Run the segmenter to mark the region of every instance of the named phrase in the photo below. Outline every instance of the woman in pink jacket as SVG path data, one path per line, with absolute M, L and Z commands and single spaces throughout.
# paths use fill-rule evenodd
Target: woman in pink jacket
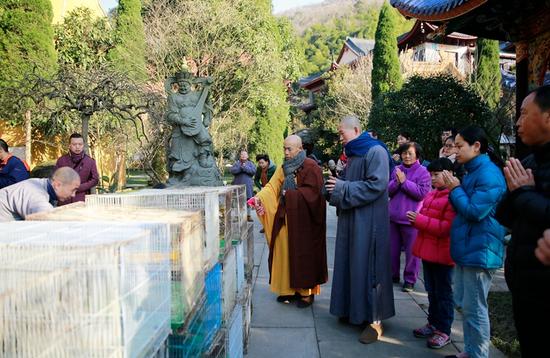
M 431 162 L 428 168 L 434 189 L 425 197 L 419 213 L 408 211 L 407 216 L 411 223 L 418 231 L 417 237 L 413 246 L 413 254 L 422 259 L 424 273 L 425 287 L 428 294 L 429 303 L 428 322 L 425 326 L 416 329 L 412 332 L 416 337 L 427 338 L 427 344 L 429 348 L 439 349 L 450 343 L 451 326 L 454 318 L 454 313 L 452 281 L 454 263 L 450 255 L 450 235 L 451 225 L 455 215 L 453 208 L 448 199 L 449 191 L 445 186 L 443 179 L 443 170 L 452 171 L 453 164 L 448 158 L 439 158 Z

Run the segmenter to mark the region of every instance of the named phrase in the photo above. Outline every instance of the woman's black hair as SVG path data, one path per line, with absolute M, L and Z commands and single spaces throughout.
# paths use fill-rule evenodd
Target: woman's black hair
M 476 142 L 480 142 L 480 153 L 486 153 L 488 148 L 488 139 L 486 133 L 482 128 L 475 126 L 468 126 L 459 131 L 458 135 L 459 135 L 471 146 Z
M 266 154 L 259 154 L 257 155 L 256 156 L 256 162 L 258 162 L 260 160 L 264 160 L 268 162 L 269 163 L 270 161 L 269 156 Z
M 445 143 L 447 140 L 451 140 L 454 144 L 455 140 L 455 137 L 457 137 L 452 135 L 448 137 L 445 139 Z
M 440 172 L 445 170 L 452 171 L 453 169 L 453 162 L 447 158 L 443 157 L 432 160 L 426 169 L 430 172 Z
M 405 131 L 401 131 L 397 134 L 405 138 L 410 141 L 412 141 L 412 137 L 410 133 Z
M 493 147 L 489 146 L 487 137 L 486 133 L 482 128 L 475 126 L 469 126 L 461 130 L 457 133 L 470 145 L 472 145 L 476 142 L 480 142 L 480 152 L 488 154 L 489 157 L 493 163 L 502 169 L 504 166 L 504 162 L 496 153 Z
M 421 160 L 422 157 L 423 159 L 423 153 L 422 148 L 418 143 L 414 142 L 409 142 L 401 145 L 397 150 L 397 155 L 398 153 L 401 157 L 401 154 L 406 151 L 412 146 L 415 150 L 417 160 Z

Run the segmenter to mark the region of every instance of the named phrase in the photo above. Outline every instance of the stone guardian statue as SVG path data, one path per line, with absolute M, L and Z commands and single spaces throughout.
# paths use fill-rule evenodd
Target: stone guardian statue
M 168 100 L 166 119 L 173 127 L 170 145 L 170 152 L 168 157 L 170 178 L 167 183 L 171 186 L 218 186 L 223 185 L 219 171 L 216 166 L 212 152 L 212 139 L 207 129 L 212 121 L 212 108 L 209 97 L 209 90 L 214 80 L 210 77 L 196 77 L 187 71 L 182 71 L 169 78 L 164 82 Z

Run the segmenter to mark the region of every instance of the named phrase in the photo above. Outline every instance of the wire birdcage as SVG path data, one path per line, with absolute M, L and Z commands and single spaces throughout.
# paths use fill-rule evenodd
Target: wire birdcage
M 226 224 L 229 229 L 226 232 L 225 237 L 230 239 L 234 242 L 240 240 L 243 232 L 246 231 L 247 226 L 246 187 L 245 185 L 228 185 L 228 186 L 208 188 L 218 191 L 220 202 L 220 210 L 224 206 L 223 210 L 227 213 L 224 216 Z
M 233 311 L 230 316 L 226 331 L 226 358 L 243 358 L 243 307 L 240 305 L 236 305 Z
M 170 224 L 170 240 L 171 252 L 170 256 L 172 285 L 171 323 L 174 330 L 184 325 L 187 316 L 197 302 L 204 288 L 204 272 L 202 260 L 198 259 L 202 257 L 204 248 L 203 242 L 204 231 L 202 211 L 197 210 L 191 211 L 142 208 L 130 207 L 94 207 L 81 202 L 59 207 L 51 211 L 39 213 L 28 216 L 26 220 L 41 221 L 105 221 L 128 222 L 155 221 Z
M 122 194 L 90 195 L 86 196 L 86 203 L 88 206 L 99 207 L 111 206 L 171 209 L 184 210 L 195 209 L 199 209 L 203 211 L 204 215 L 205 243 L 204 241 L 203 261 L 205 270 L 207 270 L 216 264 L 218 260 L 220 249 L 219 239 L 220 223 L 218 214 L 219 210 L 219 205 L 216 191 L 203 189 L 190 191 L 177 191 L 166 189 L 161 190 L 155 189 L 146 189 L 130 193 Z
M 11 222 L 1 224 L 0 254 L 0 357 L 147 357 L 159 350 L 169 333 L 170 303 L 169 226 L 157 223 L 124 224 L 104 222 L 85 223 L 77 222 Z

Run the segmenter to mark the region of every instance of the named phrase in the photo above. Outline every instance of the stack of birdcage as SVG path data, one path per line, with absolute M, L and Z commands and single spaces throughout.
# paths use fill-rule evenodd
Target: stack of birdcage
M 170 307 L 169 225 L 143 222 L 124 224 L 100 221 L 87 223 L 77 222 L 15 222 L 2 224 L 2 233 L 0 240 L 0 356 L 5 357 L 149 357 L 159 350 L 169 333 Z
M 246 191 L 245 186 L 231 186 L 227 187 L 193 187 L 170 189 L 146 189 L 127 194 L 94 195 L 86 197 L 86 204 L 95 207 L 111 206 L 126 207 L 149 207 L 169 209 L 203 209 L 206 232 L 206 252 L 204 265 L 205 285 L 205 296 L 187 318 L 185 324 L 171 336 L 168 342 L 171 356 L 179 357 L 192 356 L 201 351 L 200 355 L 214 355 L 224 352 L 230 356 L 241 357 L 243 350 L 243 336 L 249 337 L 246 331 L 249 327 L 250 317 L 245 314 L 250 312 L 250 290 L 248 269 L 252 270 L 253 262 L 253 240 L 248 237 L 251 233 L 247 224 Z M 217 249 L 216 254 L 212 254 L 214 245 Z
M 162 190 L 154 189 L 149 189 L 123 194 L 91 195 L 86 196 L 86 202 L 87 206 L 102 207 L 108 206 L 123 207 L 158 208 L 162 209 L 179 210 L 187 210 L 198 209 L 203 212 L 205 234 L 204 253 L 203 258 L 204 270 L 207 270 L 214 266 L 218 260 L 220 253 L 220 243 L 219 234 L 220 230 L 219 209 L 218 197 L 217 192 L 209 188 L 198 190 L 190 189 L 174 190 L 166 189 Z
M 196 259 L 203 256 L 204 229 L 202 213 L 198 210 L 192 211 L 157 209 L 129 207 L 124 208 L 109 206 L 90 206 L 84 203 L 77 203 L 56 208 L 52 211 L 29 215 L 26 220 L 53 221 L 92 221 L 139 222 L 152 220 L 170 225 L 171 297 L 171 327 L 175 331 L 185 324 L 186 318 L 200 300 L 204 290 L 204 269 L 202 261 Z

